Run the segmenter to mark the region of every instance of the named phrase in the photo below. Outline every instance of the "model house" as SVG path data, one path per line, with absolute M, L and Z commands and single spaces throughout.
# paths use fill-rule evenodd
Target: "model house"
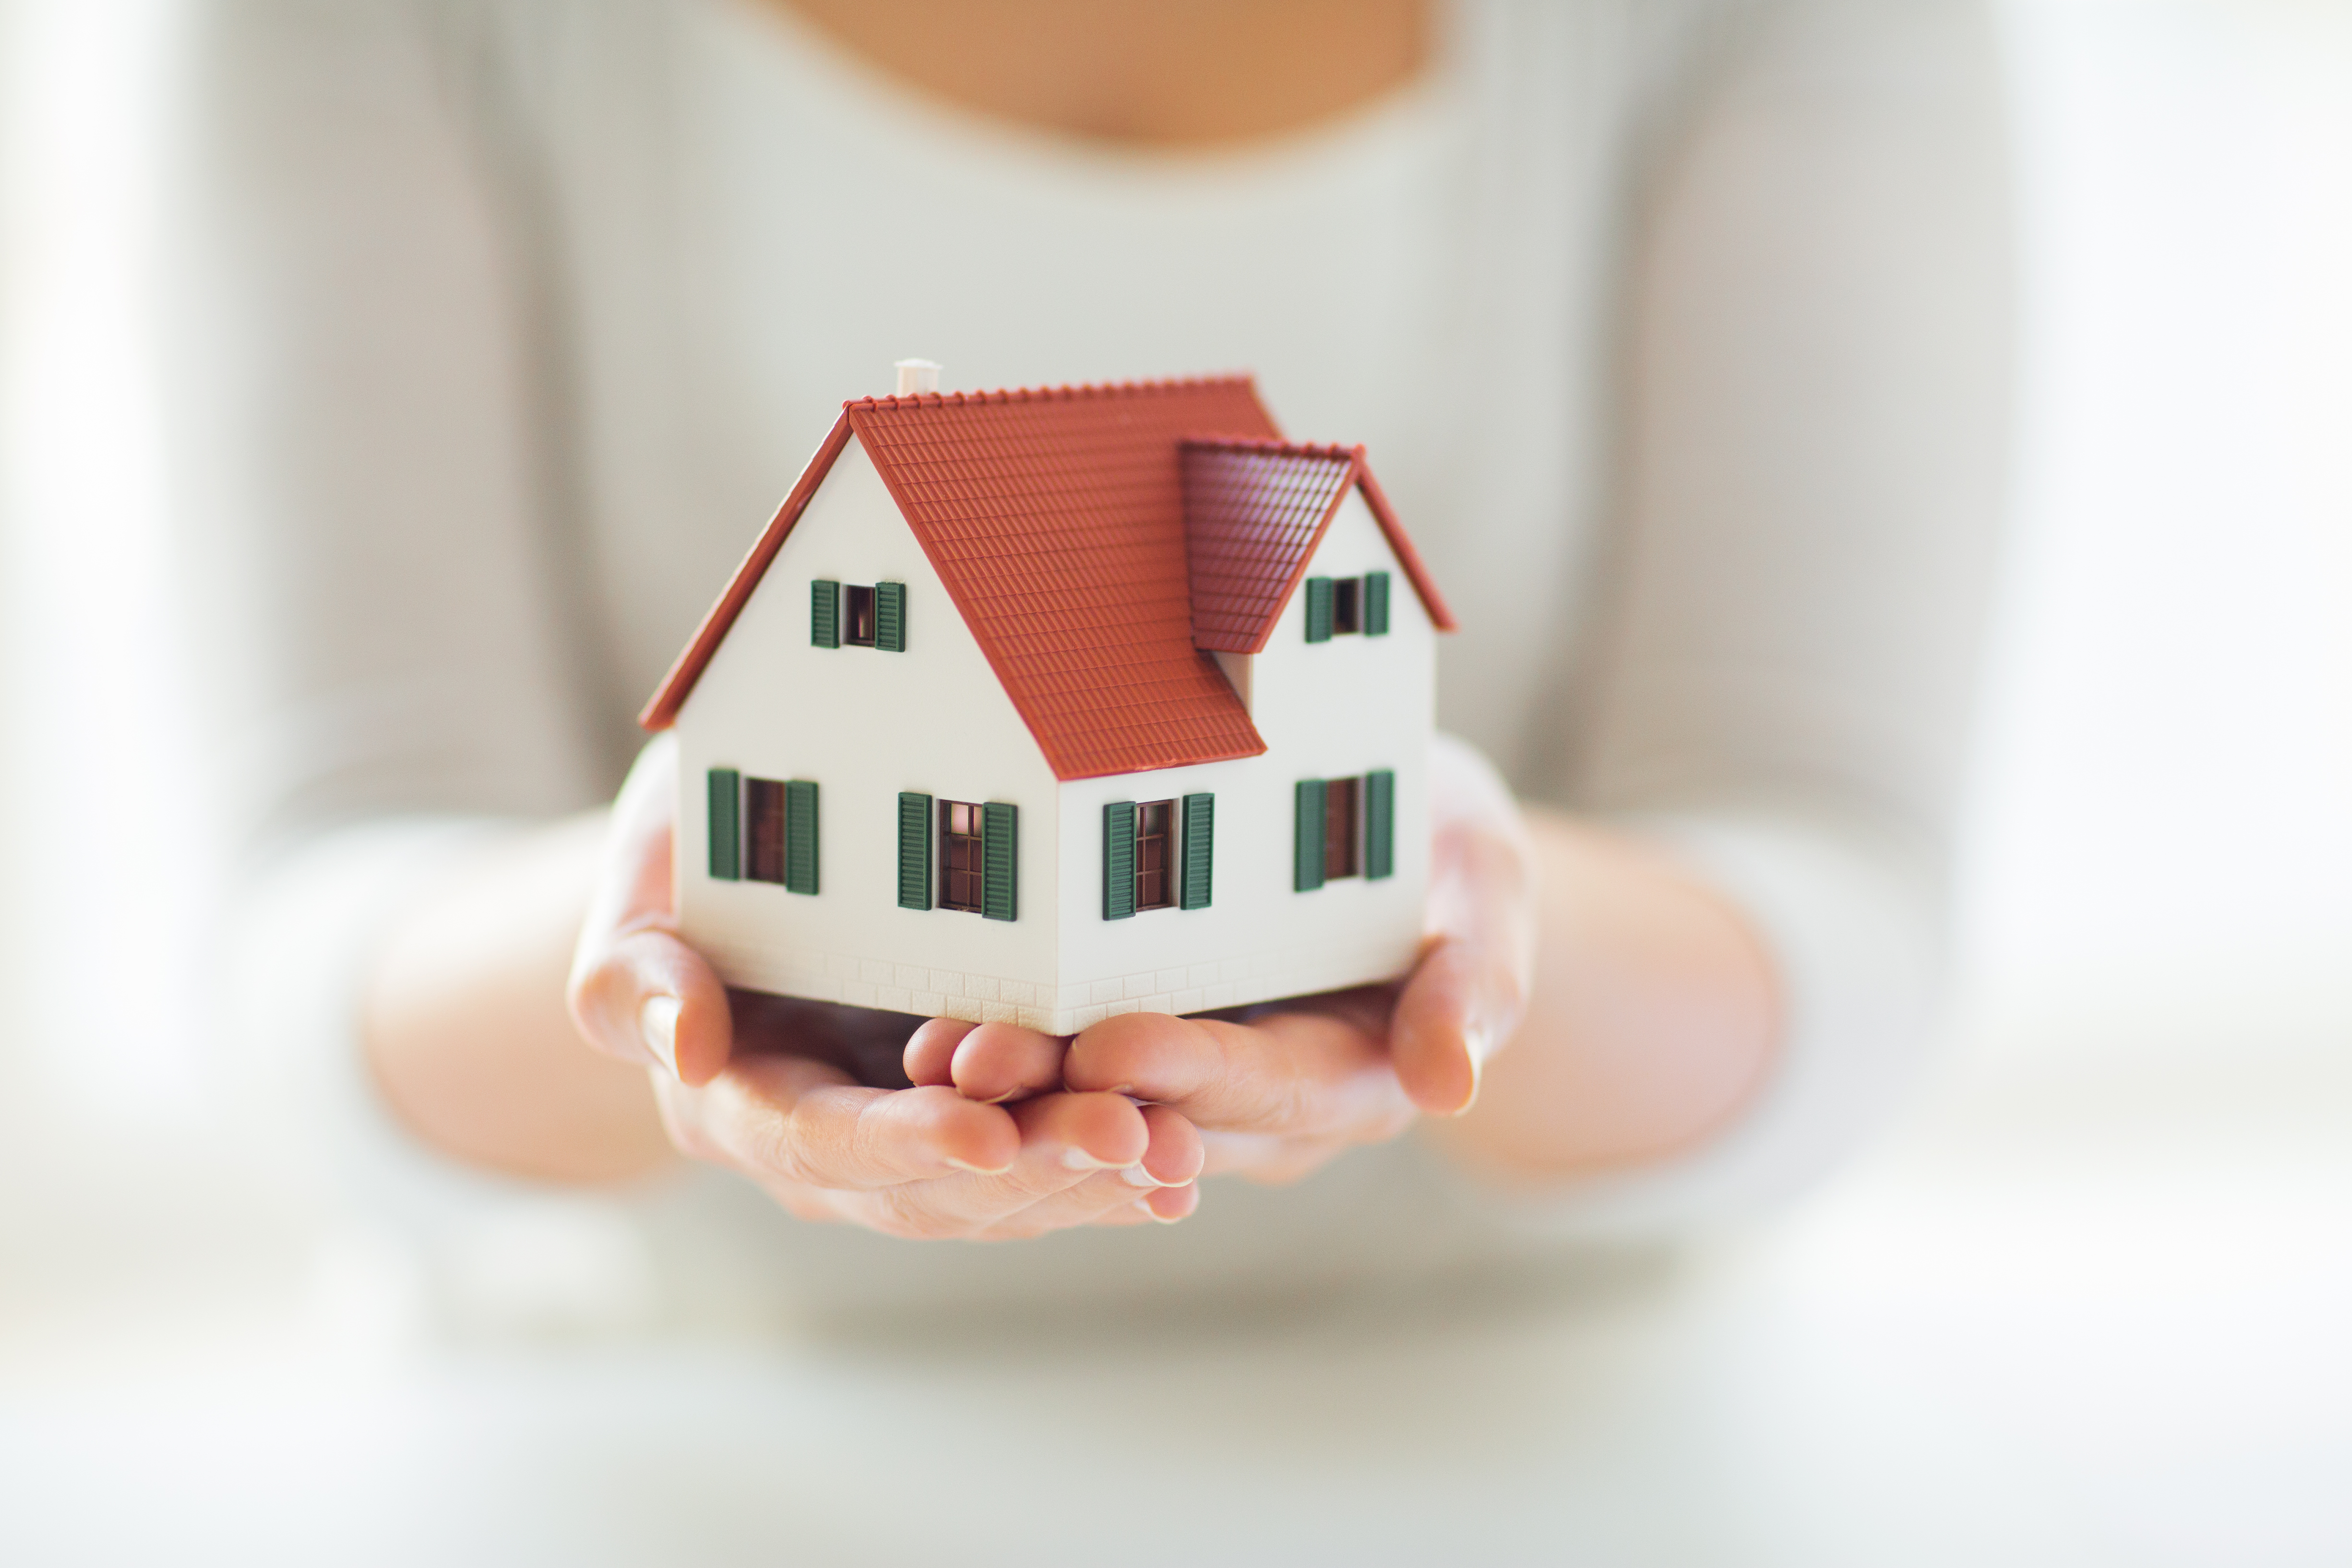
M 1286 442 L 1245 377 L 939 395 L 934 366 L 901 366 L 900 395 L 851 401 L 642 717 L 647 729 L 677 728 L 682 764 L 676 886 L 682 933 L 736 987 L 1070 1034 L 1114 1013 L 1199 1011 L 1389 979 L 1409 969 L 1421 937 L 1429 851 L 1424 771 L 1433 720 L 1434 637 L 1454 624 L 1360 448 Z

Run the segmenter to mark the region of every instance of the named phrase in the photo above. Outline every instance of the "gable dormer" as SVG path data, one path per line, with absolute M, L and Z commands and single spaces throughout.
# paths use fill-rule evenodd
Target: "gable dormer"
M 1246 708 L 1255 712 L 1256 662 L 1294 596 L 1305 595 L 1304 635 L 1310 644 L 1353 634 L 1381 636 L 1387 629 L 1394 583 L 1385 570 L 1337 577 L 1307 575 L 1317 549 L 1350 494 L 1360 494 L 1405 577 L 1438 630 L 1453 630 L 1454 622 L 1368 468 L 1364 448 L 1225 437 L 1193 437 L 1181 445 L 1184 520 L 1193 643 L 1212 654 Z

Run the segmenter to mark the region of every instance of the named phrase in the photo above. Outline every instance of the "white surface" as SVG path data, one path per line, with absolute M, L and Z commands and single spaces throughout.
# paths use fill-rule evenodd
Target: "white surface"
M 223 1300 L 217 1276 L 160 1277 L 0 1335 L 0 1559 L 10 1563 L 933 1563 L 1425 1562 L 1842 1565 L 2339 1564 L 2352 1555 L 2352 1360 L 2340 1328 L 2352 1315 L 2352 1071 L 2310 1047 L 2331 1021 L 2270 1016 L 2231 1065 L 2174 1050 L 2130 1084 L 2070 1065 L 1974 1076 L 1855 1178 L 1738 1247 L 1674 1268 L 1621 1266 L 1547 1289 L 1465 1282 L 1451 1299 L 1318 1300 L 1185 1321 L 938 1324 L 905 1338 L 648 1345 L 541 1313 L 537 1338 L 427 1353 L 403 1339 L 397 1262 L 345 1243 L 274 1289 Z M 508 1246 L 509 1292 L 563 1295 L 567 1278 L 603 1268 L 598 1240 L 554 1235 L 536 1268 Z M 2176 1025 L 2174 1047 L 2211 1041 Z

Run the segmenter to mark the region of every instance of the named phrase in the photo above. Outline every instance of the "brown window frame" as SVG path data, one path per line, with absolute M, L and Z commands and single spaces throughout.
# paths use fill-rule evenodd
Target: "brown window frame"
M 1361 846 L 1363 790 L 1361 775 L 1325 780 L 1324 881 L 1360 875 L 1362 863 Z
M 1334 578 L 1333 595 L 1332 630 L 1334 635 L 1359 634 L 1362 629 L 1363 577 Z
M 1179 895 L 1177 802 L 1172 799 L 1137 803 L 1135 838 L 1135 909 L 1139 910 L 1176 908 Z
M 982 804 L 940 799 L 939 804 L 939 907 L 943 910 L 977 913 L 984 913 L 985 874 Z M 968 900 L 959 897 L 959 892 L 969 892 Z
M 874 584 L 845 584 L 845 605 L 842 626 L 842 642 L 847 646 L 872 647 L 876 646 L 876 632 L 878 621 L 877 607 L 877 590 Z
M 746 776 L 742 781 L 744 806 L 743 873 L 745 879 L 784 885 L 788 868 L 787 797 L 784 781 Z

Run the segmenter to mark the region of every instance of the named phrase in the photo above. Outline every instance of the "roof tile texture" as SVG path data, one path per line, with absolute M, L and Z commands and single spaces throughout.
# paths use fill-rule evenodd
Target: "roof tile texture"
M 1027 391 L 854 400 L 645 710 L 640 721 L 652 730 L 669 725 L 852 434 L 861 442 L 1056 776 L 1069 781 L 1257 755 L 1266 747 L 1209 650 L 1259 651 L 1349 485 L 1359 486 L 1440 630 L 1454 623 L 1366 465 L 1361 448 L 1286 445 L 1245 376 Z
M 1356 473 L 1356 455 L 1349 449 L 1192 442 L 1183 448 L 1182 465 L 1193 639 L 1198 647 L 1235 653 L 1260 651 L 1304 567 L 1308 553 Z
M 1008 394 L 931 395 L 854 402 L 846 415 L 1058 778 L 1087 778 L 1259 754 L 1265 745 L 1213 658 L 1195 646 L 1188 579 L 1181 443 L 1187 435 L 1214 433 L 1265 439 L 1279 435 L 1244 377 Z

